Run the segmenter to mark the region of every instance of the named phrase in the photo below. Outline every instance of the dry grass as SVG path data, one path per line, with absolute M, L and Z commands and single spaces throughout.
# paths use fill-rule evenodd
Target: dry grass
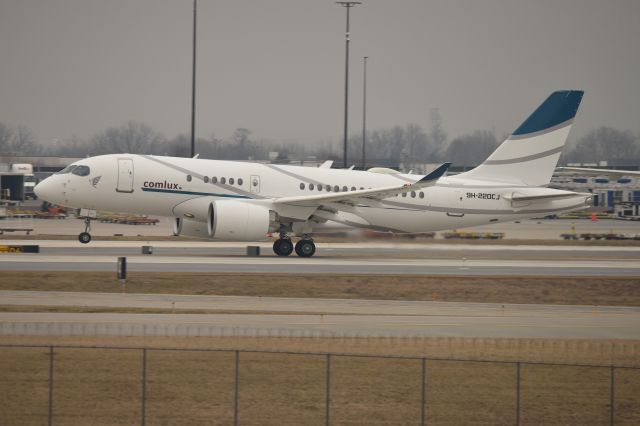
M 0 290 L 77 291 L 182 294 L 325 298 L 407 300 L 513 303 L 571 304 L 596 305 L 640 306 L 640 278 L 582 277 L 578 278 L 556 277 L 474 277 L 388 276 L 341 275 L 335 274 L 311 274 L 300 276 L 285 274 L 276 275 L 215 273 L 130 273 L 125 287 L 116 278 L 115 273 L 95 272 L 3 271 Z
M 203 348 L 335 353 L 331 363 L 331 425 L 419 425 L 422 365 L 420 360 L 365 358 L 352 356 L 360 354 L 487 360 L 630 365 L 640 366 L 640 341 L 449 338 L 377 339 L 257 338 L 229 337 L 225 338 L 0 336 L 0 344 L 74 345 L 196 349 Z M 463 277 L 307 275 L 301 278 L 289 275 L 264 276 L 245 274 L 140 274 L 131 274 L 125 290 L 134 293 L 159 293 L 425 300 L 443 300 L 515 303 L 563 303 L 639 306 L 640 291 L 637 279 L 586 278 L 481 278 Z M 140 423 L 142 386 L 142 350 L 56 348 L 54 360 L 54 423 L 68 425 L 127 425 Z M 147 424 L 173 425 L 230 424 L 233 416 L 235 352 L 147 351 L 146 409 Z M 241 425 L 324 425 L 326 356 L 241 352 L 240 356 L 239 419 Z M 483 425 L 513 424 L 515 409 L 515 364 L 428 360 L 427 365 L 426 419 L 428 424 L 449 425 Z M 609 412 L 609 369 L 524 364 L 521 368 L 521 419 L 524 424 L 564 425 L 569 424 L 593 425 L 607 423 Z M 0 348 L 0 425 L 45 424 L 48 404 L 48 348 Z M 113 274 L 89 272 L 6 272 L 2 274 L 0 289 L 119 292 L 123 290 Z M 618 369 L 616 373 L 616 425 L 640 425 L 640 370 Z
M 210 347 L 321 351 L 331 348 L 333 352 L 401 353 L 434 357 L 454 354 L 463 357 L 493 353 L 507 359 L 524 355 L 555 361 L 583 361 L 587 352 L 591 362 L 610 360 L 605 348 L 610 347 L 622 359 L 638 362 L 639 343 L 609 342 L 513 341 L 491 339 L 482 343 L 477 339 L 352 339 L 202 338 L 50 338 L 42 336 L 5 338 L 5 343 L 76 344 L 163 347 Z M 69 425 L 128 425 L 140 422 L 142 386 L 142 350 L 84 349 L 56 348 L 54 360 L 54 423 Z M 146 424 L 189 425 L 231 423 L 233 413 L 235 352 L 196 352 L 147 350 Z M 278 354 L 240 352 L 239 420 L 242 425 L 291 425 L 324 424 L 326 356 L 320 355 Z M 331 421 L 338 425 L 417 425 L 420 421 L 422 364 L 420 360 L 367 358 L 339 355 L 331 359 Z M 514 424 L 516 369 L 514 364 L 428 360 L 426 364 L 426 417 L 428 424 L 449 425 L 482 425 Z M 609 369 L 523 364 L 521 368 L 521 419 L 524 424 L 564 425 L 569 424 L 593 425 L 606 424 L 609 416 Z M 48 348 L 1 348 L 0 353 L 0 391 L 4 397 L 0 405 L 0 424 L 43 424 L 46 420 L 47 406 Z M 616 374 L 616 424 L 638 424 L 640 420 L 640 370 L 617 369 Z

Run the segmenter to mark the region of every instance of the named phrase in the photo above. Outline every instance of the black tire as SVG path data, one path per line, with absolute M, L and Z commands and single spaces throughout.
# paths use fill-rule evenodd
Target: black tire
M 289 256 L 293 252 L 294 248 L 293 244 L 290 239 L 279 239 L 274 242 L 273 247 L 274 252 L 279 256 Z
M 88 244 L 91 240 L 92 239 L 91 235 L 87 232 L 83 232 L 78 235 L 78 239 L 80 243 L 84 244 Z
M 316 251 L 316 247 L 313 241 L 309 240 L 299 240 L 295 247 L 296 254 L 301 257 L 312 257 Z

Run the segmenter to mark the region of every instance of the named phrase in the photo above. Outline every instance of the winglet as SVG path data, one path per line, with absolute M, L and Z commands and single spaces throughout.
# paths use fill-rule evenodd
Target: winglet
M 435 169 L 435 170 L 423 177 L 420 181 L 416 182 L 417 183 L 423 183 L 437 180 L 445 174 L 448 169 L 451 165 L 451 163 L 450 162 L 446 162 L 441 165 Z

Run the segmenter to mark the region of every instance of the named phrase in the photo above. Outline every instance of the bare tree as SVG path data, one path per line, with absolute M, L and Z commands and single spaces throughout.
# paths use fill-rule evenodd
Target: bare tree
M 1 122 L 0 123 L 0 152 L 5 153 L 9 152 L 13 136 L 13 132 L 11 128 L 7 125 Z
M 36 142 L 33 134 L 25 125 L 20 125 L 10 138 L 9 151 L 16 155 L 37 155 L 40 151 L 39 147 Z
M 441 157 L 446 144 L 447 136 L 442 124 L 442 117 L 439 108 L 432 108 L 430 115 L 431 127 L 429 135 L 429 140 L 431 147 L 430 160 L 439 160 Z
M 481 130 L 477 130 L 470 134 L 464 135 L 453 139 L 447 148 L 445 155 L 445 159 L 456 165 L 465 166 L 475 166 L 482 162 L 495 150 L 498 145 L 496 137 L 493 131 Z
M 596 162 L 601 160 L 610 161 L 629 159 L 634 159 L 640 157 L 640 145 L 639 141 L 631 131 L 623 131 L 613 128 L 604 126 L 597 129 L 593 129 L 584 136 L 579 139 L 574 149 L 567 154 L 562 160 L 572 162 Z
M 97 153 L 150 153 L 157 144 L 163 142 L 163 137 L 146 124 L 133 121 L 131 121 L 120 127 L 112 127 L 97 135 L 92 138 L 92 146 L 96 148 Z

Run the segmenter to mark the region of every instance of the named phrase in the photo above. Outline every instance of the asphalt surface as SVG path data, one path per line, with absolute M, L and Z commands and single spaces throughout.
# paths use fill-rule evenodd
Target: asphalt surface
M 599 276 L 640 277 L 640 247 L 540 246 L 421 244 L 391 244 L 383 242 L 341 244 L 337 243 L 319 243 L 317 255 L 312 258 L 278 257 L 273 254 L 270 243 L 153 242 L 97 241 L 86 246 L 74 241 L 34 241 L 27 242 L 41 246 L 41 254 L 0 253 L 0 270 L 114 271 L 118 256 L 127 256 L 128 271 L 140 272 L 283 273 L 299 274 L 312 273 L 375 274 L 408 274 L 490 276 Z M 248 244 L 261 246 L 262 257 L 246 257 L 246 248 Z M 142 245 L 153 246 L 153 254 L 141 255 Z M 6 240 L 3 244 L 22 243 L 26 242 Z
M 0 313 L 0 333 L 5 334 L 29 334 L 122 335 L 233 336 L 341 337 L 434 337 L 438 336 L 504 338 L 621 339 L 640 339 L 640 308 L 610 307 L 499 304 L 357 300 L 164 295 L 83 293 L 3 291 L 0 295 L 0 303 L 8 305 L 82 306 L 122 308 L 208 309 L 232 312 L 223 314 L 33 313 Z M 256 314 L 251 311 L 268 313 Z
M 561 239 L 560 235 L 564 233 L 609 233 L 624 234 L 630 236 L 640 234 L 640 222 L 606 219 L 593 222 L 587 219 L 561 219 L 555 220 L 533 219 L 519 221 L 484 225 L 461 229 L 470 232 L 504 233 L 505 239 Z M 131 225 L 108 223 L 93 221 L 91 233 L 95 236 L 112 236 L 116 234 L 127 236 L 168 236 L 172 235 L 173 218 L 158 217 L 159 223 L 155 225 Z M 84 228 L 83 220 L 70 217 L 62 220 L 24 219 L 7 219 L 0 221 L 0 227 L 25 227 L 34 228 L 34 235 L 70 235 L 77 236 Z M 443 233 L 438 231 L 437 236 Z

